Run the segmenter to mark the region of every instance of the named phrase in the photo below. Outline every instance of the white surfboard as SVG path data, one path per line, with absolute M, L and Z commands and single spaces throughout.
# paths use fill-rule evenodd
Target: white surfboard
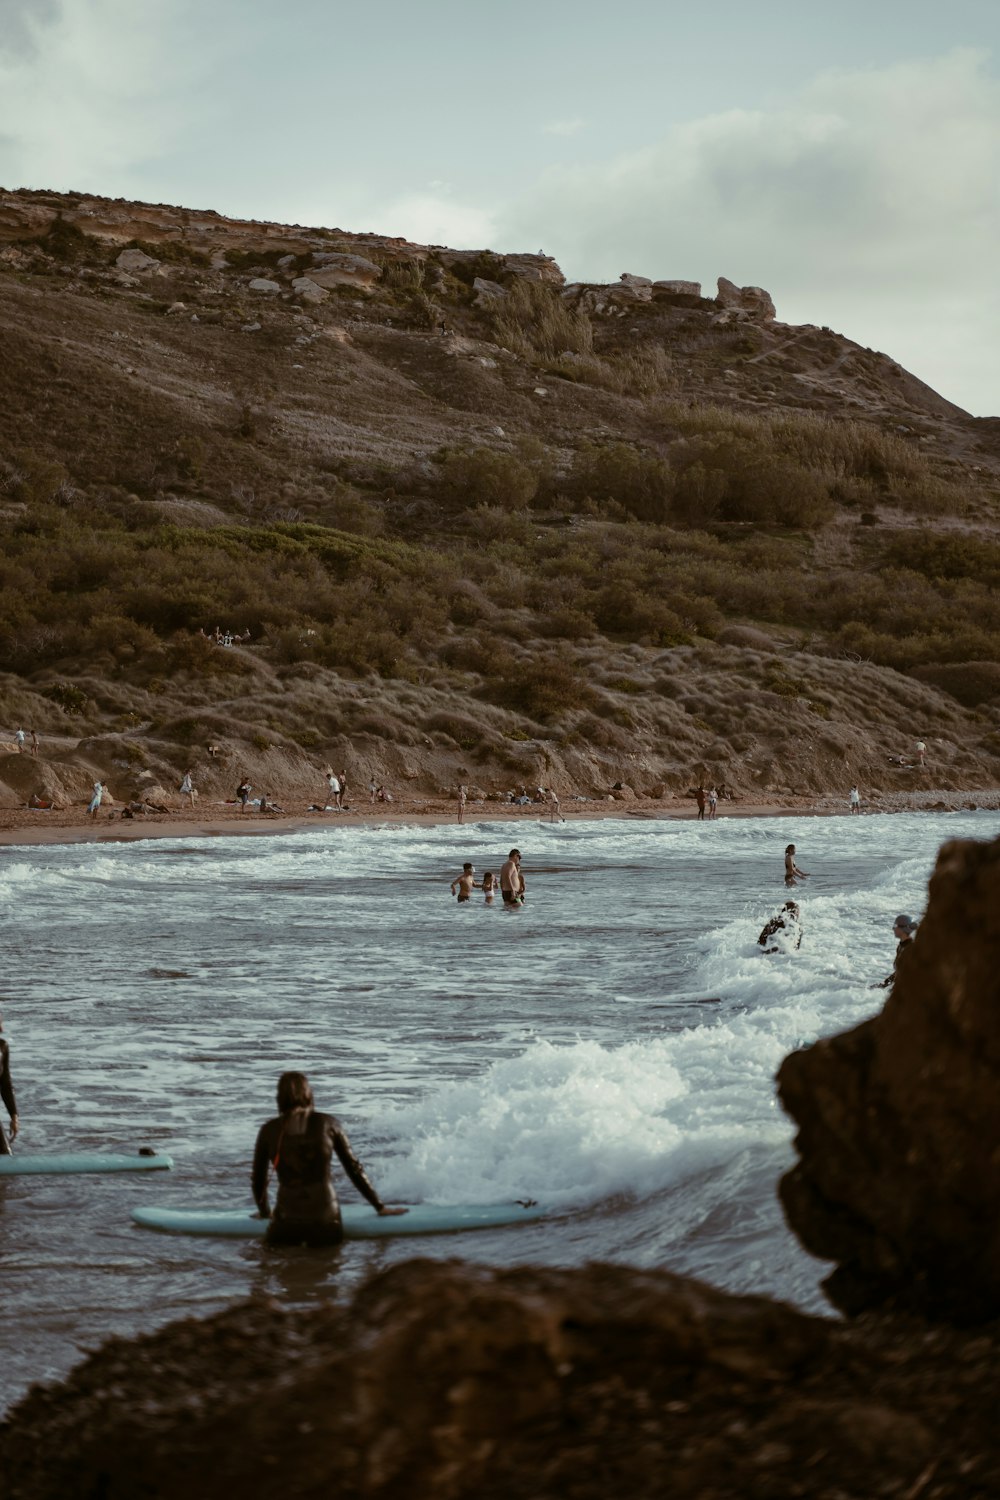
M 0 1176 L 51 1175 L 65 1175 L 85 1173 L 113 1173 L 170 1169 L 173 1164 L 171 1156 L 160 1153 L 137 1153 L 130 1154 L 99 1152 L 79 1152 L 79 1153 L 41 1154 L 26 1153 L 0 1156 Z
M 410 1206 L 405 1215 L 380 1217 L 368 1204 L 345 1204 L 341 1209 L 345 1239 L 358 1239 L 463 1232 L 535 1222 L 546 1216 L 546 1210 L 538 1204 L 529 1202 L 486 1205 L 444 1205 L 422 1204 Z M 245 1238 L 262 1238 L 268 1224 L 249 1210 L 173 1209 L 166 1207 L 141 1207 L 132 1211 L 132 1219 L 142 1227 L 175 1234 Z

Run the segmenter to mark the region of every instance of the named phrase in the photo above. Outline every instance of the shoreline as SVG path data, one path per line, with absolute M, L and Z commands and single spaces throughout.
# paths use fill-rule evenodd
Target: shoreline
M 332 827 L 452 826 L 458 831 L 485 821 L 500 822 L 550 823 L 546 804 L 515 805 L 499 803 L 467 804 L 465 821 L 458 823 L 457 804 L 441 799 L 412 798 L 396 802 L 390 807 L 364 805 L 340 812 L 261 813 L 237 811 L 235 804 L 214 804 L 211 810 L 178 810 L 124 820 L 118 812 L 109 810 L 95 821 L 81 808 L 44 810 L 0 809 L 0 847 L 37 846 L 85 843 L 128 843 L 152 839 L 276 835 Z M 697 821 L 697 809 L 689 799 L 677 799 L 666 805 L 660 800 L 634 798 L 627 801 L 597 801 L 562 803 L 561 810 L 565 822 L 637 819 L 648 821 Z M 862 816 L 888 815 L 903 812 L 981 810 L 1000 811 L 1000 790 L 982 789 L 971 791 L 934 791 L 891 794 L 863 806 Z M 720 806 L 717 822 L 735 818 L 851 816 L 843 797 L 804 797 Z

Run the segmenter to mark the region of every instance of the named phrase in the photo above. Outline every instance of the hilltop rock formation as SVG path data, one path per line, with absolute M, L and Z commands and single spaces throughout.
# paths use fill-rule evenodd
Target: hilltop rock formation
M 799 1124 L 800 1163 L 782 1181 L 781 1196 L 791 1226 L 810 1252 L 839 1263 L 825 1284 L 832 1301 L 849 1313 L 885 1305 L 970 1324 L 1000 1317 L 1000 842 L 955 841 L 942 847 L 930 886 L 930 905 L 912 946 L 901 954 L 897 977 L 881 1014 L 849 1032 L 823 1041 L 786 1059 L 778 1075 L 781 1100 Z
M 739 287 L 724 277 L 719 277 L 718 282 L 718 293 L 716 301 L 724 313 L 767 322 L 774 320 L 776 313 L 775 305 L 769 293 L 762 288 L 754 286 Z

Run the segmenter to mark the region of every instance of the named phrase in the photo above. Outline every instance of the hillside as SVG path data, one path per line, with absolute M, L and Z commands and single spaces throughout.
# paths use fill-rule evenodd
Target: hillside
M 452 251 L 369 234 L 228 220 L 212 213 L 46 192 L 0 192 L 0 736 L 34 727 L 48 751 L 31 773 L 0 756 L 0 805 L 23 803 L 29 789 L 76 801 L 97 773 L 121 796 L 193 768 L 204 795 L 231 797 L 235 771 L 289 796 L 315 795 L 315 766 L 344 763 L 352 776 L 444 795 L 461 780 L 486 793 L 539 782 L 588 796 L 620 782 L 642 795 L 682 794 L 701 777 L 746 800 L 844 790 L 855 780 L 873 801 L 902 790 L 995 788 L 1000 780 L 1000 419 L 972 419 L 892 361 L 825 328 L 782 325 L 767 293 L 721 280 L 715 296 L 691 283 L 626 275 L 614 286 L 569 285 L 549 257 Z M 928 742 L 926 769 L 908 766 L 915 738 Z M 217 645 L 215 628 L 243 639 Z

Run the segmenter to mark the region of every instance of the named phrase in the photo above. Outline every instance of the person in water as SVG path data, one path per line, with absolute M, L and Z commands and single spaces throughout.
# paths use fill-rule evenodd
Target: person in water
M 786 845 L 784 864 L 785 873 L 784 877 L 787 888 L 793 886 L 801 879 L 809 878 L 809 872 L 802 871 L 795 862 L 796 845 L 792 844 Z
M 912 944 L 914 935 L 918 925 L 909 915 L 901 914 L 896 917 L 893 927 L 893 933 L 897 940 L 897 946 L 892 973 L 883 980 L 870 988 L 888 988 L 894 984 L 901 956 L 906 949 Z
M 521 855 L 519 849 L 511 849 L 507 861 L 501 866 L 500 881 L 502 899 L 505 906 L 513 906 L 523 904 L 525 888 L 524 878 L 520 868 Z
M 493 904 L 495 895 L 499 888 L 499 878 L 491 871 L 486 871 L 484 874 L 481 888 L 484 894 L 485 904 Z
M 2 1016 L 0 1016 L 0 1098 L 9 1115 L 9 1137 L 0 1125 L 0 1155 L 11 1155 L 10 1141 L 14 1140 L 18 1134 L 19 1122 L 15 1097 L 10 1073 L 9 1046 L 2 1034 Z
M 798 949 L 801 945 L 802 935 L 798 902 L 788 901 L 781 910 L 769 920 L 761 932 L 757 941 L 767 955 L 783 951 L 778 940 L 768 947 L 772 939 L 778 939 L 780 934 L 787 934 L 790 941 L 794 937 L 794 948 Z
M 467 861 L 463 867 L 463 873 L 451 883 L 451 895 L 457 895 L 458 903 L 467 902 L 471 899 L 472 890 L 480 887 L 474 876 L 474 866 Z
M 276 1087 L 279 1115 L 263 1125 L 258 1134 L 253 1158 L 252 1189 L 261 1217 L 269 1220 L 265 1243 L 272 1245 L 330 1246 L 344 1239 L 340 1208 L 331 1177 L 332 1157 L 336 1154 L 352 1183 L 381 1217 L 406 1214 L 404 1207 L 387 1207 L 369 1180 L 337 1118 L 315 1111 L 312 1089 L 306 1076 L 298 1072 L 283 1072 Z M 272 1166 L 278 1181 L 274 1213 L 269 1206 L 268 1181 Z

